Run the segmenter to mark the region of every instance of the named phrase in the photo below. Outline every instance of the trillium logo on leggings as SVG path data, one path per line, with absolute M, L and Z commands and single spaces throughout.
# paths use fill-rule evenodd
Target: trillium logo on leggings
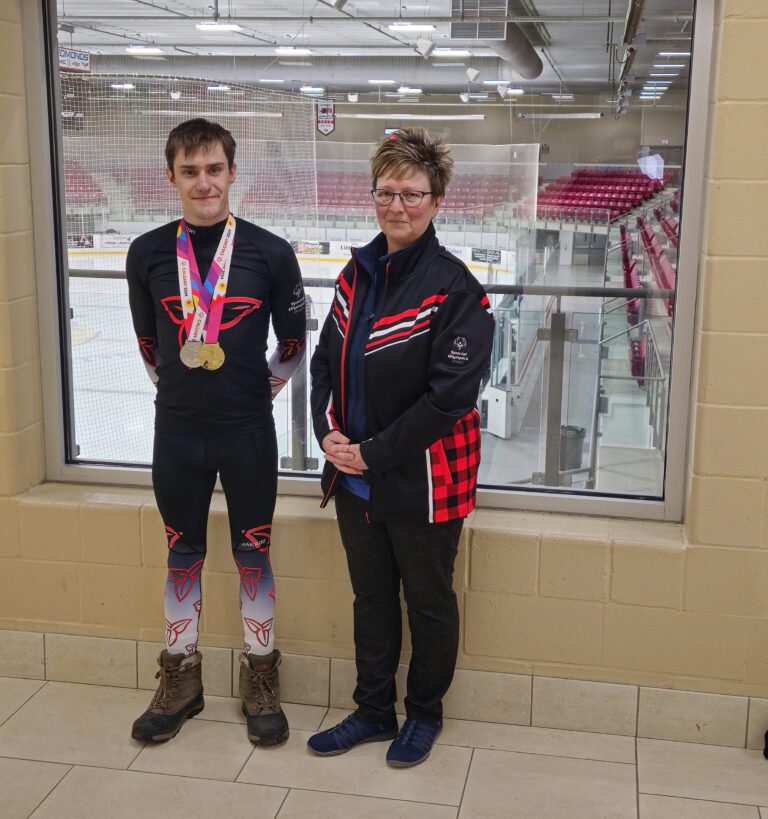
M 181 602 L 187 597 L 194 587 L 203 567 L 203 560 L 199 560 L 187 569 L 169 568 L 168 573 L 169 580 L 173 584 L 177 600 Z
M 256 597 L 258 589 L 258 584 L 261 578 L 262 572 L 262 567 L 249 567 L 245 566 L 235 559 L 241 579 L 242 588 L 250 600 L 254 601 Z

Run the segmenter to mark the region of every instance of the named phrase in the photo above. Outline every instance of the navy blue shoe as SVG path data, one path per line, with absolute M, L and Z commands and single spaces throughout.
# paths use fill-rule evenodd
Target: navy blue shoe
M 408 718 L 405 722 L 395 740 L 390 746 L 386 756 L 387 764 L 392 767 L 402 768 L 416 765 L 426 760 L 430 753 L 435 740 L 442 729 L 442 720 L 435 722 L 422 721 Z
M 306 742 L 309 748 L 315 755 L 326 756 L 343 754 L 359 744 L 389 740 L 395 738 L 398 732 L 398 727 L 396 719 L 391 723 L 373 723 L 365 720 L 354 713 L 335 726 L 314 735 Z

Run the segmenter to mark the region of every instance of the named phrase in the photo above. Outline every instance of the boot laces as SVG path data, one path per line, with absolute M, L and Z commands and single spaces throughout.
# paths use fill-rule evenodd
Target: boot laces
M 260 672 L 250 667 L 248 677 L 248 696 L 259 710 L 273 708 L 276 695 L 277 676 L 275 668 Z
M 160 710 L 165 710 L 170 707 L 179 691 L 181 684 L 181 666 L 176 667 L 162 668 L 156 672 L 155 678 L 160 680 L 160 685 L 153 701 L 151 707 Z

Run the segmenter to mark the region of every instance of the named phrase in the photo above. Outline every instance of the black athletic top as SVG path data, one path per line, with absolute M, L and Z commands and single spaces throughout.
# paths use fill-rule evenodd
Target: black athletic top
M 303 350 L 306 324 L 304 294 L 299 266 L 289 242 L 247 221 L 237 218 L 233 252 L 218 341 L 227 357 L 220 370 L 188 369 L 178 357 L 185 338 L 177 269 L 176 242 L 178 219 L 136 238 L 129 248 L 126 265 L 131 313 L 142 356 L 149 369 L 156 369 L 157 387 L 155 428 L 160 431 L 206 434 L 248 433 L 272 424 L 270 373 L 266 358 L 270 315 L 283 362 Z M 201 278 L 205 280 L 227 220 L 208 227 L 188 227 Z

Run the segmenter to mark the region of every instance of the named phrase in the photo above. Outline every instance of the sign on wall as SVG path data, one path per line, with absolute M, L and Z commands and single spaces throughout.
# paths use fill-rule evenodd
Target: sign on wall
M 471 250 L 471 258 L 473 262 L 484 262 L 497 264 L 501 262 L 501 249 L 483 248 L 477 248 L 473 247 Z
M 58 47 L 59 68 L 64 71 L 83 72 L 91 72 L 90 53 L 75 49 L 63 47 Z
M 318 131 L 324 135 L 328 135 L 335 130 L 335 105 L 333 101 L 318 101 L 316 111 L 316 126 Z

